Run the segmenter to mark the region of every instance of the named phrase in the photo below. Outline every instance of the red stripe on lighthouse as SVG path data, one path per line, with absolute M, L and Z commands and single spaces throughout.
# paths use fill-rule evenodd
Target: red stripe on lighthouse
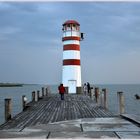
M 76 50 L 80 51 L 80 46 L 76 44 L 70 44 L 68 45 L 64 45 L 63 48 L 64 52 L 66 50 Z
M 80 41 L 80 37 L 72 36 L 68 36 L 70 37 L 64 37 L 63 36 L 62 41 L 71 40 L 76 40 Z
M 76 59 L 66 59 L 68 60 L 63 60 L 63 65 L 80 65 L 80 60 Z

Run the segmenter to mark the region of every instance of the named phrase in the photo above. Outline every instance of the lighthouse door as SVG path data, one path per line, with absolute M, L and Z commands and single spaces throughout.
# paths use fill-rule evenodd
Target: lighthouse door
M 76 93 L 76 80 L 68 80 L 68 92 L 69 94 Z

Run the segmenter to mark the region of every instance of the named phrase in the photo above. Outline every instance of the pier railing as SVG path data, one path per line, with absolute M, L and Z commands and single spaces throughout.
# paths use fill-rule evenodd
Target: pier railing
M 106 88 L 100 89 L 98 88 L 100 87 L 91 87 L 90 93 L 89 94 L 90 98 L 96 101 L 97 105 L 102 107 L 106 109 L 110 109 L 108 107 L 108 90 Z M 118 114 L 120 115 L 124 113 L 125 113 L 125 106 L 124 95 L 122 91 L 118 91 L 117 94 L 117 99 L 116 99 L 118 102 Z
M 36 102 L 43 98 L 44 96 L 48 96 L 49 92 L 48 88 L 42 87 L 41 90 L 34 91 L 33 90 L 31 95 L 32 97 L 31 101 L 27 102 L 28 100 L 26 96 L 27 95 L 22 95 L 22 111 L 26 110 L 30 105 L 30 103 Z M 5 114 L 5 120 L 6 122 L 12 119 L 12 99 L 10 98 L 6 98 L 5 101 L 5 112 L 4 110 Z

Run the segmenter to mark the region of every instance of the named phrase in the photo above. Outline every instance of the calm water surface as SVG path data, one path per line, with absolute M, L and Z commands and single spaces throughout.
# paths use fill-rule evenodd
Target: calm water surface
M 97 85 L 102 88 L 107 88 L 108 90 L 108 100 L 109 110 L 113 111 L 112 112 L 117 114 L 118 112 L 118 105 L 119 107 L 118 103 L 117 92 L 119 91 L 123 91 L 125 100 L 125 113 L 132 114 L 140 115 L 140 100 L 136 100 L 134 95 L 136 94 L 140 95 L 140 84 L 134 85 Z
M 28 101 L 26 102 L 31 101 L 31 97 L 32 91 L 37 90 L 41 90 L 41 87 L 44 87 L 41 85 L 24 85 L 26 86 L 18 87 L 0 87 L 0 124 L 4 122 L 4 99 L 7 98 L 11 98 L 12 100 L 12 116 L 14 116 L 18 113 L 22 111 L 22 96 L 25 95 L 26 95 L 26 96 L 28 100 Z
M 22 87 L 0 87 L 0 124 L 4 122 L 4 99 L 7 98 L 11 98 L 12 100 L 12 116 L 14 116 L 18 113 L 22 111 L 22 95 L 26 95 L 26 96 L 28 99 L 28 101 L 31 101 L 31 95 L 32 91 L 41 90 L 42 87 L 48 87 L 50 92 L 55 95 L 58 91 L 57 90 L 57 85 L 46 86 L 44 85 L 25 85 Z M 95 85 L 97 86 L 101 89 L 103 88 L 107 88 L 108 92 L 108 106 L 109 110 L 116 114 L 118 114 L 118 104 L 117 95 L 117 91 L 122 91 L 124 92 L 125 102 L 125 113 L 134 114 L 140 115 L 140 100 L 136 100 L 134 96 L 135 94 L 139 94 L 140 96 L 140 85 Z

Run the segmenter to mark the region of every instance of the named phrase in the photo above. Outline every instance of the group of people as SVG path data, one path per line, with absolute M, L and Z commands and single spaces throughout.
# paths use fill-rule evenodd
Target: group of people
M 83 89 L 84 95 L 88 95 L 90 92 L 90 88 L 91 90 L 89 82 L 85 83 L 84 82 Z
M 61 100 L 64 100 L 64 95 L 66 91 L 66 90 L 62 83 L 58 86 L 59 93 L 61 97 Z M 90 89 L 90 85 L 88 81 L 87 83 L 84 83 L 83 88 L 84 95 L 89 95 L 91 87 Z

